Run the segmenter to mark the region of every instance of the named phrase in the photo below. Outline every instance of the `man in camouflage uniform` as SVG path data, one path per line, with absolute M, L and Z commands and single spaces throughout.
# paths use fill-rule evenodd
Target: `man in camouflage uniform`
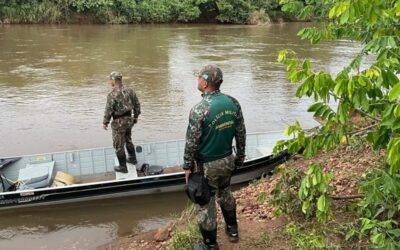
M 246 133 L 245 126 L 240 104 L 237 100 L 230 96 L 221 93 L 219 89 L 223 79 L 222 71 L 214 65 L 207 65 L 197 73 L 198 79 L 198 88 L 202 93 L 203 99 L 190 110 L 189 122 L 187 130 L 183 169 L 185 170 L 186 181 L 192 171 L 196 171 L 196 165 L 202 166 L 209 185 L 212 191 L 211 199 L 209 203 L 199 208 L 198 221 L 201 233 L 203 237 L 203 242 L 195 246 L 195 249 L 218 249 L 217 238 L 216 200 L 220 205 L 226 225 L 226 232 L 231 242 L 238 242 L 238 226 L 236 216 L 236 202 L 230 190 L 230 179 L 236 165 L 242 165 L 245 157 L 245 149 Z M 235 157 L 232 153 L 232 148 L 233 138 L 235 138 L 237 151 Z
M 119 166 L 115 166 L 114 170 L 119 172 L 126 173 L 128 172 L 126 162 L 134 164 L 137 163 L 134 145 L 131 138 L 131 131 L 133 126 L 137 123 L 140 112 L 140 103 L 135 93 L 132 89 L 127 87 L 122 84 L 122 74 L 114 71 L 110 75 L 110 79 L 109 81 L 113 89 L 108 95 L 104 114 L 103 127 L 106 131 L 112 117 L 113 119 L 111 123 L 113 143 L 119 163 Z M 125 145 L 129 156 L 126 160 L 125 150 Z

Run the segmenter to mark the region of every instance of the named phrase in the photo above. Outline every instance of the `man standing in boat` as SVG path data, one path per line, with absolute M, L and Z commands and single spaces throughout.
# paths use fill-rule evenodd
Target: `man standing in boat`
M 128 162 L 133 164 L 137 163 L 134 145 L 132 142 L 131 134 L 132 128 L 137 122 L 140 114 L 140 104 L 135 92 L 131 88 L 127 87 L 122 84 L 122 74 L 118 72 L 112 71 L 109 77 L 109 81 L 113 89 L 108 95 L 104 114 L 103 127 L 106 131 L 112 117 L 113 119 L 111 123 L 113 143 L 119 163 L 119 166 L 115 166 L 114 170 L 118 172 L 127 173 L 128 171 L 126 163 Z M 126 158 L 125 149 L 125 145 L 128 153 L 128 159 Z
M 202 169 L 211 189 L 211 198 L 209 203 L 199 207 L 198 221 L 200 230 L 203 237 L 203 241 L 195 246 L 195 249 L 218 249 L 217 238 L 216 199 L 220 205 L 226 225 L 226 232 L 231 242 L 239 241 L 238 228 L 236 213 L 236 202 L 230 190 L 230 183 L 231 177 L 236 165 L 242 165 L 245 157 L 245 151 L 246 131 L 240 103 L 235 99 L 220 92 L 220 86 L 223 81 L 223 75 L 221 69 L 214 65 L 207 65 L 200 70 L 196 75 L 198 78 L 198 88 L 202 93 L 202 100 L 191 109 L 189 118 L 189 122 L 187 130 L 183 170 L 184 168 L 187 181 L 191 172 L 199 170 L 195 168 Z M 236 144 L 236 155 L 233 155 L 232 148 L 233 138 L 235 138 Z

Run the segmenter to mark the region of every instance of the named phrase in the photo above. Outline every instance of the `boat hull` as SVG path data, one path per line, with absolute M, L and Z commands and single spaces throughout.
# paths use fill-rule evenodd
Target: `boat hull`
M 179 173 L 163 174 L 133 179 L 107 181 L 84 184 L 80 184 L 62 187 L 43 188 L 39 189 L 8 192 L 4 192 L 0 194 L 0 210 L 60 204 L 95 200 L 130 196 L 147 195 L 158 193 L 166 193 L 170 192 L 183 191 L 185 186 L 185 181 L 184 172 Z M 275 166 L 282 163 L 291 157 L 285 150 L 275 156 L 271 155 L 248 161 L 241 167 L 236 169 L 231 180 L 231 184 L 239 184 L 246 183 L 267 174 L 273 170 Z

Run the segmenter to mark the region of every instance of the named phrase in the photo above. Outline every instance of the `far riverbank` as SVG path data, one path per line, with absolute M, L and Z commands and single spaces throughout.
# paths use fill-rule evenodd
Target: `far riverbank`
M 222 0 L 194 1 L 159 1 L 145 0 L 141 1 L 113 0 L 94 1 L 90 0 L 52 1 L 48 0 L 36 1 L 23 0 L 21 1 L 5 1 L 0 4 L 0 23 L 7 24 L 98 24 L 132 24 L 155 23 L 216 23 L 239 24 L 257 24 L 284 19 L 291 19 L 292 17 L 282 12 L 281 6 L 277 0 L 265 2 L 261 1 L 238 2 Z

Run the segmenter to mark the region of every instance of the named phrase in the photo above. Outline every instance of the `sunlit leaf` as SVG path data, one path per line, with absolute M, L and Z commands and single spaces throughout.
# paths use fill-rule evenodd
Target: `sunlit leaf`
M 326 209 L 326 197 L 323 195 L 321 195 L 318 200 L 317 205 L 317 209 L 320 211 L 325 211 Z
M 306 214 L 310 206 L 310 202 L 307 200 L 308 201 L 304 201 L 302 207 L 302 211 L 305 215 Z
M 375 244 L 380 246 L 381 245 L 382 245 L 385 239 L 385 235 L 382 233 L 376 233 L 378 234 L 374 234 L 371 238 L 371 241 Z
M 393 101 L 397 99 L 400 95 L 400 82 L 395 85 L 394 86 L 389 93 L 389 95 L 388 96 L 390 101 Z

